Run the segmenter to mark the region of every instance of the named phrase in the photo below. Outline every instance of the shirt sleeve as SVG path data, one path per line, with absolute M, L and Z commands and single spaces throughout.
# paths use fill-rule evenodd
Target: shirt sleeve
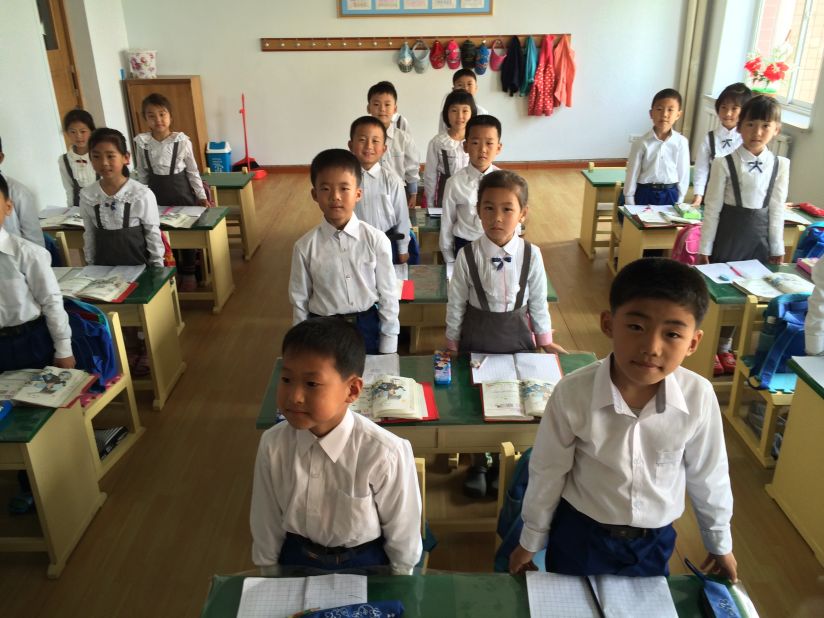
M 65 160 L 62 154 L 58 159 L 58 166 L 62 184 L 66 193 L 68 206 L 73 206 L 74 194 L 74 189 L 73 184 L 66 168 Z
M 524 523 L 519 542 L 522 547 L 531 552 L 538 552 L 547 546 L 550 526 L 554 513 L 560 500 L 567 476 L 573 465 L 575 449 L 575 436 L 572 430 L 563 400 L 563 388 L 556 388 L 551 397 L 546 411 L 540 422 L 529 463 L 529 481 L 522 506 L 522 518 Z
M 193 152 L 193 146 L 191 140 L 187 138 L 184 142 L 184 154 L 183 159 L 188 180 L 196 199 L 201 200 L 205 200 L 206 196 L 201 177 Z
M 147 149 L 138 135 L 134 141 L 134 156 L 132 159 L 132 172 L 130 177 L 140 183 L 146 185 L 148 184 L 148 166 L 146 161 L 147 153 Z
M 769 234 L 770 256 L 784 256 L 785 252 L 784 237 L 784 218 L 785 204 L 788 192 L 790 161 L 783 157 L 775 157 L 774 164 L 778 166 L 778 170 L 768 207 Z
M 405 254 L 409 251 L 408 247 L 410 240 L 410 233 L 411 225 L 408 205 L 403 188 L 400 183 L 393 183 L 391 189 L 391 194 L 392 208 L 394 212 L 395 226 L 396 232 L 404 237 L 400 240 L 396 240 L 399 254 Z
M 97 226 L 94 216 L 93 209 L 94 206 L 85 194 L 85 192 L 81 191 L 80 206 L 80 213 L 84 224 L 83 237 L 83 251 L 85 260 L 87 264 L 95 264 L 95 233 Z
M 22 237 L 36 244 L 41 247 L 45 247 L 44 235 L 39 223 L 39 207 L 34 193 L 26 186 L 18 183 L 16 193 L 14 200 L 14 210 L 19 222 L 20 234 Z
M 689 188 L 690 182 L 690 157 L 688 140 L 682 134 L 681 139 L 681 145 L 678 152 L 678 158 L 676 165 L 678 180 L 678 199 L 679 203 L 683 202 L 685 196 Z
M 536 245 L 532 245 L 532 252 L 528 275 L 528 309 L 537 345 L 542 346 L 552 342 L 552 335 L 551 320 L 547 305 L 547 283 L 546 274 L 540 250 Z
M 711 255 L 712 253 L 721 210 L 723 207 L 725 190 L 729 175 L 726 157 L 718 157 L 712 163 L 712 168 L 709 181 L 703 203 L 704 209 L 700 241 L 700 253 L 704 255 Z
M 438 167 L 438 158 L 437 147 L 435 137 L 430 142 L 427 149 L 427 153 L 424 171 L 424 188 L 426 196 L 427 205 L 431 207 L 436 206 L 433 200 L 437 183 Z
M 268 432 L 262 436 L 259 445 L 255 464 L 250 515 L 250 525 L 253 542 L 252 551 L 252 560 L 256 566 L 267 566 L 277 564 L 281 548 L 286 534 L 283 525 L 283 514 L 276 499 L 273 480 L 271 476 L 271 454 L 268 443 Z
M 686 472 L 686 489 L 694 508 L 704 546 L 711 554 L 722 555 L 732 552 L 732 539 L 730 530 L 733 502 L 728 470 L 728 465 L 720 409 L 714 392 L 707 385 L 702 408 L 706 417 L 685 445 L 684 457 Z
M 163 267 L 165 251 L 160 230 L 159 212 L 155 196 L 151 191 L 145 191 L 144 195 L 140 197 L 144 207 L 144 211 L 140 221 L 144 231 L 144 235 L 149 256 L 149 265 L 155 267 Z
M 439 244 L 440 249 L 446 263 L 455 261 L 454 240 L 453 228 L 457 219 L 457 212 L 455 192 L 455 182 L 454 178 L 449 178 L 445 184 L 444 193 L 442 203 L 443 211 L 440 223 Z
M 26 271 L 24 274 L 32 294 L 45 317 L 48 329 L 54 345 L 56 358 L 66 358 L 72 356 L 71 333 L 68 317 L 63 305 L 63 297 L 56 278 L 50 266 L 50 255 L 44 250 L 35 252 L 34 259 L 25 262 Z
M 420 177 L 420 165 L 419 154 L 411 134 L 405 132 L 406 138 L 404 152 L 404 180 L 406 184 L 410 186 L 410 193 L 417 192 L 417 187 Z M 411 191 L 413 187 L 416 191 Z
M 710 161 L 711 152 L 709 142 L 710 137 L 708 133 L 699 145 L 695 163 L 695 169 L 693 179 L 693 190 L 695 195 L 703 196 L 705 193 L 707 181 L 709 173 L 709 167 L 713 161 Z
M 460 339 L 463 321 L 469 296 L 469 276 L 465 253 L 472 250 L 472 245 L 467 245 L 458 255 L 456 259 L 452 277 L 448 287 L 448 298 L 446 316 L 446 330 L 447 346 L 450 351 L 457 351 Z
M 309 269 L 309 265 L 301 251 L 300 243 L 295 243 L 293 248 L 289 286 L 289 293 L 290 301 L 293 307 L 293 326 L 305 320 L 309 317 L 308 303 L 312 293 L 312 283 Z
M 410 575 L 420 559 L 422 551 L 421 528 L 421 500 L 414 458 L 410 443 L 405 439 L 394 457 L 385 458 L 386 465 L 382 467 L 379 477 L 373 480 L 373 496 L 378 513 L 385 542 L 384 547 L 389 560 L 393 574 Z
M 376 268 L 375 277 L 378 295 L 378 310 L 380 321 L 380 332 L 379 351 L 383 354 L 396 352 L 398 336 L 400 331 L 399 316 L 399 300 L 396 275 L 392 262 L 391 247 L 389 239 L 384 234 L 380 234 L 375 245 L 376 259 Z
M 624 185 L 624 191 L 625 203 L 628 205 L 635 205 L 634 197 L 637 186 L 638 177 L 640 172 L 642 163 L 644 146 L 644 139 L 640 138 L 632 143 L 629 155 L 627 161 L 626 173 Z
M 808 311 L 805 322 L 805 341 L 807 355 L 819 355 L 824 354 L 824 259 L 819 259 L 812 271 L 812 279 L 815 287 L 808 301 Z

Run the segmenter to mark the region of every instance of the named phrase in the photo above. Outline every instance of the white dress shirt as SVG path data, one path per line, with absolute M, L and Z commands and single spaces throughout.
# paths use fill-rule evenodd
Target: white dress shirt
M 391 124 L 400 129 L 408 133 L 409 131 L 409 125 L 408 120 L 404 117 L 398 112 L 395 112 L 392 117 L 390 125 Z
M 450 349 L 457 349 L 467 302 L 477 309 L 481 309 L 466 259 L 466 252 L 472 248 L 479 274 L 491 312 L 513 311 L 520 287 L 519 283 L 524 254 L 524 240 L 516 235 L 502 248 L 484 236 L 461 251 L 456 260 L 452 278 L 449 283 L 446 322 L 446 335 Z M 542 346 L 552 342 L 551 321 L 547 306 L 547 279 L 540 248 L 533 244 L 524 299 L 527 306 L 537 345 Z M 510 262 L 504 261 L 501 271 L 490 260 L 494 257 L 508 257 L 512 258 Z
M 479 183 L 484 176 L 500 168 L 490 164 L 486 171 L 481 172 L 470 163 L 447 180 L 444 190 L 444 196 L 442 201 L 443 211 L 441 219 L 440 237 L 439 242 L 441 251 L 446 262 L 455 262 L 454 240 L 456 236 L 469 241 L 475 240 L 483 236 L 484 232 L 477 209 Z
M 733 504 L 720 410 L 714 391 L 709 381 L 680 366 L 662 381 L 656 394 L 636 416 L 623 399 L 610 377 L 611 356 L 572 373 L 558 383 L 541 420 L 529 464 L 529 480 L 522 511 L 524 525 L 519 544 L 529 551 L 538 551 L 546 546 L 551 521 L 560 498 L 566 499 L 574 508 L 601 523 L 646 528 L 660 528 L 673 522 L 683 514 L 685 487 L 694 507 L 704 545 L 710 553 L 722 555 L 732 551 L 730 524 Z
M 68 149 L 66 154 L 73 176 L 79 185 L 81 189 L 92 184 L 97 180 L 96 175 L 91 163 L 90 153 L 80 155 L 74 152 L 73 146 Z M 60 172 L 62 183 L 67 196 L 67 202 L 69 206 L 74 206 L 74 186 L 72 182 L 72 177 L 66 168 L 65 161 L 62 154 L 58 159 L 58 165 Z
M 131 203 L 128 227 L 142 225 L 149 257 L 148 266 L 162 267 L 165 251 L 160 232 L 159 211 L 154 194 L 144 185 L 130 178 L 114 196 L 107 195 L 98 182 L 81 190 L 80 210 L 84 223 L 84 253 L 87 263 L 95 264 L 95 231 L 97 224 L 94 207 L 100 203 L 100 215 L 104 229 L 122 229 L 125 203 Z
M 699 146 L 695 162 L 695 168 L 693 176 L 693 188 L 694 194 L 704 196 L 706 189 L 707 181 L 710 174 L 711 157 L 710 137 L 708 132 Z M 742 143 L 742 137 L 735 127 L 727 130 L 723 125 L 719 125 L 713 132 L 715 147 L 715 158 L 722 157 L 736 150 Z
M 390 241 L 384 233 L 361 221 L 354 214 L 343 230 L 338 230 L 325 220 L 298 240 L 293 249 L 289 290 L 290 301 L 293 306 L 293 325 L 306 320 L 310 313 L 323 316 L 364 312 L 377 303 L 380 320 L 380 337 L 379 348 L 381 353 L 396 353 L 399 330 L 399 300 L 396 275 L 392 262 Z
M 355 212 L 359 219 L 381 231 L 386 232 L 394 228 L 396 232 L 403 235 L 405 239 L 397 241 L 399 254 L 404 254 L 408 252 L 410 226 L 409 211 L 402 181 L 395 172 L 377 162 L 368 170 L 362 170 L 362 198 L 356 203 Z
M 441 111 L 438 116 L 439 117 L 438 126 L 438 132 L 446 132 L 447 128 L 446 124 L 443 119 L 442 112 L 445 102 L 447 94 L 444 97 L 439 108 Z M 488 115 L 489 113 L 486 109 L 481 106 L 477 104 L 477 99 L 476 102 L 476 115 Z
M 805 343 L 807 355 L 819 355 L 824 354 L 824 257 L 817 262 L 812 271 L 812 279 L 815 287 L 808 301 L 808 311 L 805 322 Z
M 446 131 L 437 135 L 429 142 L 424 173 L 424 188 L 426 193 L 427 205 L 432 207 L 436 205 L 434 198 L 436 191 L 439 176 L 445 172 L 442 151 L 446 151 L 451 176 L 455 174 L 461 169 L 469 165 L 469 156 L 463 149 L 464 140 L 453 140 Z
M 785 252 L 784 239 L 784 212 L 788 189 L 790 162 L 787 158 L 777 157 L 767 148 L 757 157 L 741 146 L 732 155 L 739 182 L 742 204 L 743 208 L 762 209 L 774 165 L 777 160 L 779 166 L 768 208 L 769 230 L 769 247 L 771 256 L 783 256 Z M 726 158 L 716 158 L 712 165 L 712 170 L 704 201 L 704 214 L 701 233 L 700 253 L 706 255 L 712 254 L 717 229 L 721 210 L 724 204 L 736 205 L 735 198 Z M 761 172 L 748 164 L 757 160 L 760 164 Z
M 207 199 L 198 167 L 193 152 L 193 147 L 190 138 L 181 132 L 173 132 L 162 141 L 158 141 L 153 138 L 150 132 L 138 134 L 135 138 L 135 152 L 134 179 L 144 184 L 149 184 L 149 169 L 146 159 L 146 150 L 148 149 L 150 161 L 155 174 L 160 175 L 165 175 L 169 174 L 174 143 L 178 142 L 178 151 L 173 173 L 179 173 L 185 170 L 189 183 L 195 196 L 199 200 Z M 172 206 L 175 204 L 164 204 L 164 206 Z
M 327 547 L 353 547 L 383 537 L 393 573 L 410 575 L 421 556 L 421 502 L 411 444 L 349 409 L 339 425 L 320 439 L 307 430 L 297 430 L 284 421 L 267 430 L 260 440 L 255 466 L 250 519 L 253 540 L 252 559 L 257 566 L 276 565 L 287 531 Z
M 682 134 L 674 130 L 666 140 L 659 140 L 653 129 L 632 144 L 627 164 L 624 192 L 626 204 L 635 205 L 634 197 L 638 184 L 678 184 L 678 201 L 682 201 L 689 187 L 690 177 L 690 162 L 689 143 Z
M 0 229 L 0 327 L 18 326 L 36 319 L 44 314 L 48 329 L 55 347 L 55 358 L 66 358 L 72 356 L 71 333 L 68 318 L 63 305 L 63 298 L 54 273 L 51 268 L 51 257 L 45 249 L 18 236 L 9 234 L 5 229 Z
M 41 247 L 45 247 L 45 242 L 39 222 L 39 205 L 34 194 L 26 185 L 4 174 L 9 188 L 9 198 L 13 204 L 13 210 L 4 220 L 3 228 L 11 234 L 24 238 Z
M 418 152 L 411 134 L 390 124 L 386 131 L 386 150 L 381 159 L 382 163 L 394 171 L 404 182 L 408 186 L 410 193 L 417 193 L 417 188 L 420 178 L 420 161 Z

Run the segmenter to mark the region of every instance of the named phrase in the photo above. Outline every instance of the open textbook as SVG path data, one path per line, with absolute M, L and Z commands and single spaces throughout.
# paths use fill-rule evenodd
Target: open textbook
M 57 228 L 65 226 L 84 228 L 83 220 L 80 214 L 80 209 L 76 207 L 51 207 L 43 209 L 39 214 L 41 229 Z
M 288 618 L 305 610 L 319 610 L 367 602 L 367 577 L 362 575 L 342 574 L 330 574 L 320 576 L 285 578 L 268 578 L 248 577 L 244 579 L 242 592 L 237 614 L 237 618 Z
M 745 293 L 756 296 L 760 302 L 766 302 L 782 294 L 811 294 L 814 288 L 814 284 L 793 273 L 772 273 L 761 278 L 745 279 L 739 279 L 732 282 L 734 286 Z
M 205 207 L 197 206 L 170 206 L 172 207 L 159 206 L 160 222 L 161 225 L 175 228 L 189 229 L 194 225 L 206 209 Z
M 10 400 L 18 403 L 36 406 L 54 408 L 64 407 L 72 401 L 93 383 L 92 376 L 84 371 L 76 369 L 61 369 L 56 367 L 48 366 L 43 369 L 27 369 L 15 371 L 8 371 L 0 373 L 0 400 Z
M 532 353 L 502 354 L 493 354 L 471 353 L 470 365 L 472 370 L 472 382 L 476 384 L 512 380 L 533 380 L 544 381 L 556 384 L 563 376 L 558 356 L 554 354 Z
M 410 378 L 384 374 L 375 377 L 374 381 L 371 385 L 365 386 L 359 398 L 349 407 L 353 410 L 376 421 L 382 421 L 386 419 L 415 420 L 436 420 L 437 412 L 434 408 L 434 399 L 431 395 L 431 385 L 423 385 Z M 429 398 L 425 392 L 425 386 L 429 387 Z
M 103 266 L 91 265 L 83 268 L 57 267 L 53 268 L 56 277 L 61 291 L 64 295 L 69 296 L 116 303 L 121 302 L 137 287 L 136 281 L 145 269 L 145 265 L 125 266 Z
M 485 383 L 481 385 L 481 393 L 484 421 L 530 421 L 542 416 L 555 384 L 545 381 L 526 379 L 528 380 L 510 380 Z

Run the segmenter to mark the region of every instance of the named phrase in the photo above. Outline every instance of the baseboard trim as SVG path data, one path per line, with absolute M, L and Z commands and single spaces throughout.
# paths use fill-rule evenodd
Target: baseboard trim
M 626 159 L 580 159 L 575 160 L 519 161 L 504 161 L 496 162 L 497 165 L 503 169 L 521 170 L 560 169 L 585 169 L 589 163 L 594 163 L 595 167 L 610 166 L 626 166 Z M 264 165 L 262 166 L 267 172 L 274 173 L 308 173 L 309 169 L 309 165 Z

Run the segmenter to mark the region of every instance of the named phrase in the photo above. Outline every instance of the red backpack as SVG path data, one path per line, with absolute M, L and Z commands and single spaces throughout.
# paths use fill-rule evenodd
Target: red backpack
M 688 265 L 692 265 L 696 264 L 699 251 L 701 232 L 701 223 L 684 225 L 677 233 L 671 253 L 671 259 L 675 260 Z

